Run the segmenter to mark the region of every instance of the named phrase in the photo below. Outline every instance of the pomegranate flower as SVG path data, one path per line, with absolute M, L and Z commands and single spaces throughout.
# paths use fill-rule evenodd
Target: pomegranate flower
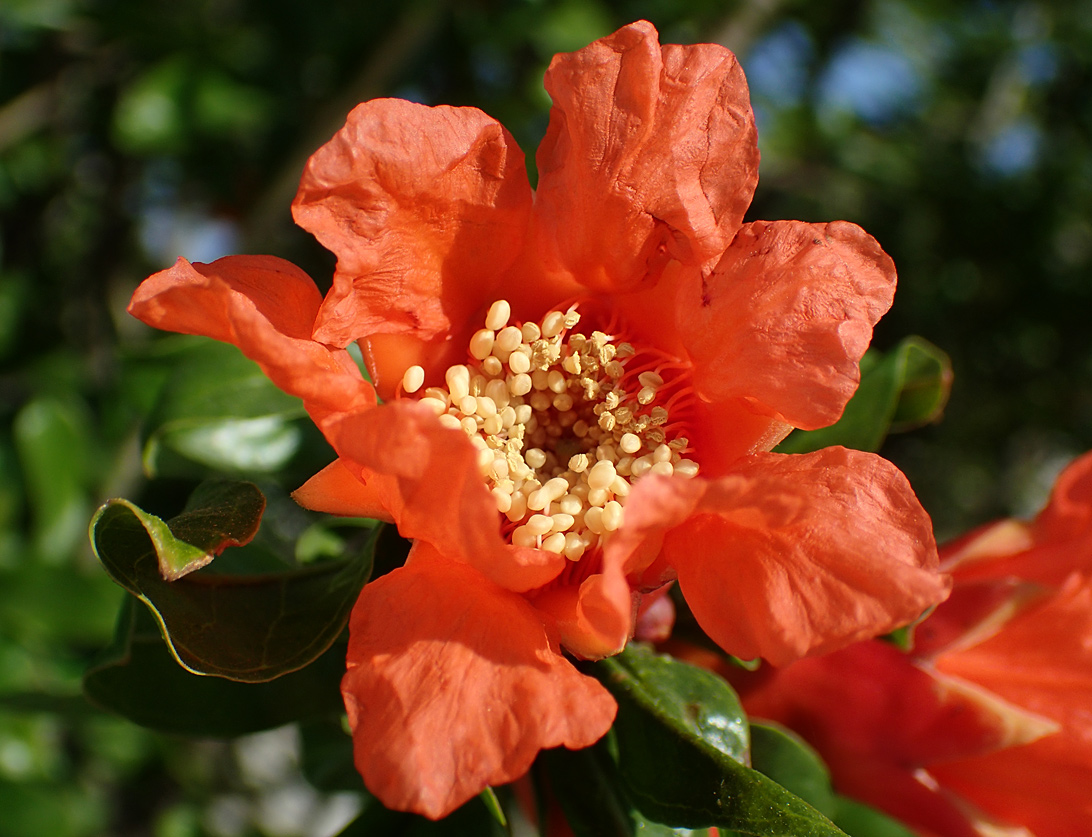
M 821 751 L 842 791 L 888 810 L 926 834 L 950 837 L 1003 834 L 1060 837 L 1092 832 L 1092 647 L 1092 453 L 1077 460 L 1060 477 L 1049 504 L 1031 524 L 1007 519 L 988 525 L 942 550 L 942 559 L 956 580 L 951 597 L 917 628 L 912 657 L 878 641 L 860 643 L 829 656 L 803 661 L 753 679 L 734 675 L 749 712 L 789 724 Z
M 129 309 L 150 324 L 232 340 L 286 390 L 300 396 L 339 457 L 294 494 L 312 510 L 386 518 L 414 543 L 405 565 L 366 585 L 354 610 L 343 691 L 364 783 L 387 805 L 439 818 L 489 785 L 517 779 L 543 747 L 587 747 L 608 730 L 616 708 L 609 694 L 562 655 L 594 659 L 617 653 L 632 634 L 640 595 L 676 578 L 702 627 L 730 653 L 782 663 L 883 632 L 911 620 L 946 595 L 928 519 L 901 473 L 877 456 L 838 448 L 795 457 L 768 452 L 792 428 L 818 428 L 836 420 L 859 381 L 858 362 L 894 293 L 895 268 L 876 242 L 852 223 L 742 222 L 757 181 L 756 134 L 745 81 L 734 55 L 717 45 L 660 46 L 653 26 L 641 21 L 551 63 L 545 84 L 555 103 L 537 158 L 538 191 L 528 184 L 523 156 L 506 130 L 480 111 L 383 99 L 363 103 L 307 164 L 293 208 L 296 221 L 338 256 L 333 286 L 322 301 L 300 271 L 275 259 L 227 258 L 210 265 L 179 264 L 145 281 Z M 345 346 L 360 344 L 376 392 L 351 367 Z

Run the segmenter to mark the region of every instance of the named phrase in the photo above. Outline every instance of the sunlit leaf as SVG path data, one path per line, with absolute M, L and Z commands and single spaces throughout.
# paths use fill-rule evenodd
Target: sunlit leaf
M 632 645 L 624 653 L 596 664 L 594 672 L 617 699 L 620 707 L 614 728 L 617 741 L 619 767 L 628 792 L 640 811 L 652 820 L 675 827 L 694 828 L 715 826 L 750 835 L 774 834 L 797 837 L 824 837 L 844 834 L 817 810 L 746 763 L 748 745 L 747 722 L 737 697 L 725 681 L 704 670 Z
M 835 823 L 852 837 L 915 837 L 915 833 L 899 822 L 866 805 L 844 797 L 837 797 L 837 812 L 834 818 Z
M 143 457 L 146 472 L 153 475 L 163 472 L 169 451 L 220 471 L 271 472 L 283 466 L 300 448 L 303 434 L 295 421 L 305 415 L 301 402 L 281 391 L 269 381 L 258 365 L 241 354 L 235 347 L 214 341 L 200 341 L 186 346 L 178 355 L 175 368 L 163 387 L 160 398 L 148 423 L 154 429 L 145 442 Z
M 194 672 L 249 682 L 264 682 L 304 667 L 323 653 L 344 630 L 352 605 L 371 571 L 375 532 L 371 534 L 366 546 L 348 560 L 328 561 L 271 572 L 232 574 L 215 572 L 215 567 L 190 575 L 227 544 L 247 542 L 256 529 L 260 512 L 256 487 L 245 483 L 214 483 L 199 489 L 183 514 L 166 523 L 123 500 L 110 501 L 99 510 L 92 523 L 91 534 L 96 553 L 114 580 L 149 605 L 180 664 Z
M 776 450 L 785 453 L 803 453 L 834 445 L 869 451 L 877 451 L 889 433 L 906 431 L 937 420 L 946 404 L 952 381 L 951 362 L 943 351 L 919 337 L 908 337 L 887 354 L 869 352 L 861 362 L 861 383 L 839 421 L 832 426 L 812 431 L 794 431 Z
M 750 724 L 752 766 L 807 802 L 828 817 L 833 817 L 837 808 L 828 770 L 819 755 L 805 742 L 790 730 L 768 722 Z
M 85 674 L 83 685 L 85 695 L 97 705 L 142 726 L 164 732 L 201 737 L 231 737 L 276 727 L 289 722 L 341 712 L 339 685 L 345 666 L 345 645 L 335 645 L 306 667 L 266 683 L 242 683 L 218 677 L 200 677 L 179 666 L 164 641 L 155 618 L 132 597 L 126 597 L 120 614 L 114 643 Z

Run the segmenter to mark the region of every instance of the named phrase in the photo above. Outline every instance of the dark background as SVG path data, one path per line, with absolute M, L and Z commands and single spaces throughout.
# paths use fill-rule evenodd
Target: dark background
M 156 398 L 154 336 L 123 313 L 135 284 L 181 255 L 203 262 L 231 252 L 275 254 L 296 261 L 322 284 L 333 258 L 290 222 L 289 206 L 304 159 L 336 130 L 354 103 L 380 95 L 479 107 L 505 123 L 531 157 L 546 124 L 549 103 L 540 79 L 553 52 L 573 50 L 638 17 L 654 21 L 664 42 L 718 41 L 738 53 L 751 84 L 762 149 L 761 179 L 749 219 L 851 220 L 871 232 L 894 258 L 901 278 L 894 308 L 878 327 L 874 346 L 888 349 L 909 333 L 921 335 L 950 353 L 956 374 L 951 400 L 940 424 L 889 439 L 882 452 L 906 471 L 944 539 L 996 516 L 1033 514 L 1060 466 L 1092 445 L 1092 2 L 887 0 L 857 2 L 521 0 L 517 2 L 290 2 L 286 0 L 0 0 L 0 702 L 0 812 L 0 835 L 330 834 L 353 797 L 320 796 L 300 783 L 291 764 L 298 747 L 291 731 L 229 747 L 157 737 L 87 708 L 78 694 L 80 671 L 109 639 L 120 592 L 103 575 L 86 545 L 86 523 L 101 500 L 118 494 L 166 508 L 191 485 L 185 472 L 151 485 L 141 473 L 140 433 Z M 269 477 L 289 483 L 296 473 L 287 467 Z

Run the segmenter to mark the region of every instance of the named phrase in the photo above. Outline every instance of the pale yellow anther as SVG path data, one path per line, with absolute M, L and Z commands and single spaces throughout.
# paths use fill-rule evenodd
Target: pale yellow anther
M 617 344 L 616 350 L 617 348 L 616 356 L 621 358 L 624 357 L 630 357 L 635 354 L 635 350 L 631 343 L 625 342 Z
M 553 522 L 552 517 L 542 514 L 533 514 L 527 521 L 525 525 L 529 531 L 536 535 L 544 535 L 550 532 L 553 527 Z
M 476 404 L 474 412 L 485 420 L 498 414 L 498 409 L 496 404 L 492 399 L 485 395 L 480 395 L 475 398 Z
M 574 516 L 580 514 L 584 509 L 584 502 L 578 497 L 570 493 L 562 497 L 557 501 L 559 510 L 562 513 Z
M 611 498 L 610 492 L 605 488 L 592 488 L 588 491 L 587 502 L 592 506 L 600 507 L 606 504 Z
M 611 432 L 616 424 L 615 416 L 612 413 L 604 411 L 599 417 L 598 422 L 599 427 L 606 432 Z
M 509 474 L 509 466 L 505 456 L 498 456 L 494 454 L 492 462 L 492 469 L 495 480 L 503 480 L 508 478 Z
M 655 462 L 669 462 L 672 457 L 672 452 L 669 446 L 665 444 L 660 444 L 653 452 L 653 457 Z
M 491 493 L 498 511 L 503 514 L 507 513 L 511 509 L 512 501 L 512 494 L 504 491 L 498 487 L 492 489 Z
M 488 477 L 492 474 L 493 459 L 493 455 L 491 451 L 487 450 L 479 450 L 477 453 L 477 463 L 479 471 L 483 477 Z
M 465 416 L 459 421 L 464 431 L 467 435 L 472 437 L 477 435 L 478 427 L 477 421 L 472 416 Z
M 570 532 L 565 535 L 565 546 L 562 553 L 569 561 L 578 561 L 583 554 L 587 545 L 583 538 L 574 532 Z
M 657 373 L 653 371 L 645 371 L 638 374 L 638 380 L 642 387 L 658 388 L 663 385 L 664 381 L 662 377 Z
M 673 465 L 675 475 L 686 478 L 691 478 L 697 475 L 699 471 L 698 463 L 687 459 L 682 459 Z
M 641 477 L 649 472 L 655 462 L 650 455 L 645 455 L 634 460 L 631 466 L 631 475 L 635 478 Z
M 507 326 L 498 332 L 495 339 L 495 347 L 505 352 L 514 352 L 521 344 L 523 339 L 521 330 L 514 326 Z
M 552 406 L 553 398 L 547 391 L 535 391 L 530 396 L 530 404 L 534 410 L 541 412 L 548 410 Z
M 624 497 L 628 495 L 631 489 L 631 484 L 625 479 L 623 475 L 619 474 L 612 482 L 609 490 L 617 497 Z
M 423 385 L 425 376 L 424 369 L 418 365 L 414 365 L 407 368 L 404 373 L 402 380 L 402 389 L 404 393 L 409 394 L 416 393 Z
M 527 513 L 526 497 L 523 493 L 517 492 L 513 492 L 511 496 L 511 504 L 509 510 L 505 514 L 511 522 L 516 522 L 522 519 Z
M 532 548 L 537 547 L 538 540 L 538 536 L 530 531 L 526 525 L 522 525 L 515 528 L 511 534 L 512 543 L 518 547 Z
M 511 371 L 516 374 L 521 374 L 528 373 L 531 368 L 530 354 L 520 350 L 516 350 L 511 353 L 508 359 L 508 364 Z
M 484 419 L 482 427 L 482 431 L 486 434 L 491 436 L 495 436 L 501 432 L 503 428 L 503 420 L 499 414 L 495 414 Z
M 551 311 L 542 320 L 541 330 L 543 337 L 548 338 L 554 337 L 561 333 L 565 326 L 565 315 L 559 311 Z
M 530 344 L 541 338 L 541 331 L 537 323 L 531 322 L 522 324 L 521 331 L 523 342 Z
M 580 356 L 575 354 L 565 357 L 562 361 L 562 366 L 564 370 L 574 375 L 579 375 L 581 372 L 581 367 Z
M 529 448 L 524 454 L 524 459 L 529 467 L 536 469 L 540 468 L 545 464 L 546 458 L 545 452 L 538 448 Z
M 578 438 L 584 438 L 588 433 L 590 428 L 587 422 L 582 419 L 579 419 L 572 424 L 572 433 Z
M 662 406 L 658 405 L 653 407 L 650 413 L 650 421 L 652 426 L 661 426 L 667 422 L 669 416 L 667 410 Z
M 425 397 L 420 399 L 419 398 L 419 403 L 423 404 L 433 411 L 435 415 L 440 416 L 444 414 L 447 408 L 443 401 L 433 398 Z
M 569 469 L 576 474 L 580 474 L 587 470 L 589 463 L 589 459 L 587 455 L 583 453 L 573 455 L 569 460 L 567 464 Z
M 517 397 L 521 397 L 528 394 L 532 389 L 532 377 L 527 374 L 516 374 L 507 377 L 507 387 L 511 395 Z
M 641 449 L 642 445 L 640 438 L 636 435 L 632 433 L 624 433 L 619 442 L 619 447 L 624 453 L 631 454 L 635 453 Z
M 500 359 L 491 355 L 482 361 L 482 371 L 487 375 L 491 377 L 499 377 L 503 371 L 503 365 Z
M 450 405 L 450 394 L 446 389 L 439 387 L 427 387 L 423 393 L 423 397 L 430 397 L 440 401 L 445 405 L 445 408 Z
M 651 403 L 655 400 L 656 391 L 651 387 L 645 386 L 640 389 L 637 396 L 638 403 L 642 405 L 647 405 Z
M 584 524 L 590 531 L 597 535 L 602 535 L 605 531 L 602 523 L 603 509 L 599 507 L 592 507 L 587 510 L 584 515 Z
M 679 452 L 686 450 L 689 445 L 689 441 L 687 437 L 677 437 L 668 442 L 669 447 L 673 450 Z
M 624 373 L 624 367 L 618 360 L 612 360 L 604 365 L 604 370 L 609 377 L 616 380 L 622 377 Z
M 616 470 L 619 475 L 626 477 L 630 476 L 632 464 L 636 459 L 632 456 L 626 455 L 619 458 L 616 464 Z
M 531 377 L 533 388 L 540 391 L 548 389 L 549 374 L 547 370 L 543 369 L 536 369 L 531 373 Z
M 515 408 L 509 405 L 504 407 L 499 413 L 502 429 L 507 430 L 513 427 L 516 421 L 516 412 Z
M 445 375 L 445 379 L 452 402 L 456 403 L 469 394 L 471 377 L 470 372 L 466 366 L 462 365 L 453 365 L 446 370 Z
M 554 393 L 561 393 L 566 391 L 567 387 L 567 381 L 563 373 L 557 370 L 550 370 L 547 374 L 547 388 Z
M 516 407 L 516 421 L 518 425 L 526 426 L 533 416 L 533 410 L 529 404 L 522 404 Z
M 598 460 L 608 460 L 613 463 L 617 461 L 618 457 L 617 452 L 614 446 L 609 444 L 603 444 L 596 447 L 595 452 L 595 458 Z
M 615 500 L 610 500 L 603 508 L 601 519 L 603 529 L 608 532 L 613 532 L 620 528 L 622 524 L 624 514 L 622 505 Z
M 575 517 L 567 513 L 556 513 L 552 515 L 553 525 L 553 532 L 564 532 L 570 529 L 575 524 Z
M 473 416 L 477 409 L 477 398 L 468 394 L 461 397 L 455 405 L 461 413 L 467 416 Z
M 649 471 L 649 475 L 672 476 L 674 469 L 672 464 L 668 461 L 656 461 L 651 467 Z
M 575 403 L 573 397 L 566 391 L 555 396 L 552 402 L 554 408 L 562 413 L 571 411 Z M 572 420 L 575 422 L 575 415 Z
M 614 464 L 608 460 L 600 460 L 594 464 L 588 473 L 587 482 L 590 489 L 604 489 L 608 488 L 616 475 Z
M 495 331 L 502 329 L 508 324 L 511 314 L 511 309 L 509 303 L 504 300 L 496 300 L 490 307 L 487 314 L 485 322 L 486 328 Z
M 562 554 L 566 544 L 566 538 L 564 533 L 557 532 L 547 537 L 542 540 L 541 549 L 557 554 Z
M 563 320 L 563 324 L 566 329 L 573 329 L 580 321 L 581 317 L 575 306 L 572 306 L 564 315 Z
M 449 413 L 445 413 L 439 416 L 439 420 L 442 426 L 447 428 L 463 430 L 460 418 Z
M 495 337 L 494 331 L 490 329 L 482 329 L 474 333 L 470 340 L 469 347 L 470 354 L 478 360 L 483 360 L 491 354 L 493 348 Z

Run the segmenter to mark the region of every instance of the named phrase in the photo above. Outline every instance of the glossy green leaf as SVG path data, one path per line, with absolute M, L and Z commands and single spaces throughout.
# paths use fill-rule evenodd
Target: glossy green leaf
M 342 712 L 339 685 L 345 666 L 345 645 L 334 645 L 307 667 L 267 683 L 243 683 L 216 677 L 200 677 L 180 667 L 164 642 L 157 622 L 131 595 L 123 603 L 114 643 L 84 675 L 83 692 L 90 701 L 139 725 L 164 732 L 201 737 L 231 737 L 267 729 L 298 720 Z
M 845 797 L 837 797 L 837 811 L 833 821 L 851 837 L 915 837 L 914 832 L 901 823 L 870 807 Z
M 148 425 L 155 429 L 146 440 L 143 455 L 145 471 L 153 476 L 167 469 L 173 454 L 221 471 L 272 472 L 283 466 L 300 449 L 302 434 L 295 420 L 306 415 L 301 401 L 282 392 L 267 378 L 258 365 L 244 356 L 233 346 L 213 341 L 201 341 L 186 345 L 177 354 L 175 368 L 164 386 Z
M 632 645 L 625 652 L 595 665 L 596 674 L 620 703 L 615 726 L 620 771 L 630 795 L 640 811 L 651 820 L 675 827 L 694 828 L 717 826 L 743 834 L 824 837 L 843 834 L 819 811 L 745 763 L 748 746 L 748 724 L 735 694 L 725 681 L 702 669 Z
M 831 787 L 829 772 L 819 755 L 794 732 L 771 722 L 751 723 L 751 758 L 753 767 L 807 802 L 828 817 L 833 817 L 837 809 L 834 792 Z
M 109 501 L 94 517 L 90 531 L 95 551 L 114 580 L 145 602 L 155 615 L 178 663 L 194 672 L 248 682 L 264 682 L 304 667 L 321 655 L 344 630 L 353 603 L 371 571 L 375 537 L 374 531 L 363 548 L 349 560 L 320 562 L 307 566 L 250 574 L 217 573 L 215 566 L 193 573 L 228 543 L 246 543 L 257 528 L 261 494 L 249 483 L 218 483 L 200 487 L 183 513 L 167 523 L 122 500 Z
M 919 337 L 908 337 L 887 354 L 869 352 L 861 362 L 861 381 L 857 391 L 846 407 L 841 419 L 832 426 L 812 431 L 794 431 L 776 450 L 785 453 L 803 453 L 834 445 L 869 451 L 877 451 L 889 433 L 906 431 L 937 420 L 946 404 L 952 381 L 951 363 L 946 353 Z

